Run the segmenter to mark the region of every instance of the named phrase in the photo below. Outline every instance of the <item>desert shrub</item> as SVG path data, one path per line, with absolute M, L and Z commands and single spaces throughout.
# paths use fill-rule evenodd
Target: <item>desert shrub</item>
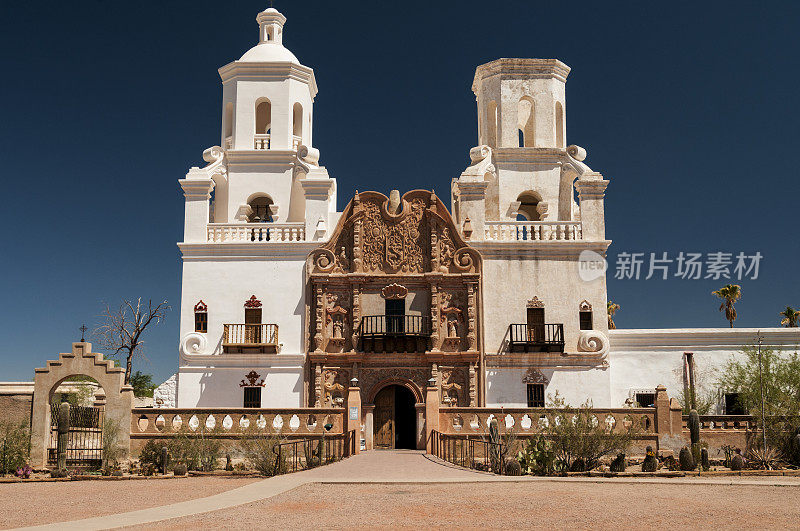
M 27 423 L 23 422 L 17 423 L 4 421 L 0 421 L 0 474 L 9 474 L 26 465 L 29 457 L 30 445 L 30 438 Z
M 767 447 L 765 452 L 764 447 L 752 447 L 747 454 L 747 463 L 751 468 L 771 470 L 780 468 L 781 456 L 779 452 L 773 448 Z
M 105 418 L 103 423 L 102 442 L 102 455 L 104 463 L 104 468 L 108 470 L 113 470 L 117 468 L 120 458 L 124 455 L 125 451 L 120 443 L 122 432 L 122 424 L 120 420 L 111 418 Z
M 629 427 L 621 431 L 611 429 L 594 413 L 592 403 L 588 401 L 576 408 L 567 407 L 564 400 L 557 394 L 549 397 L 550 407 L 560 409 L 559 415 L 545 427 L 546 436 L 550 440 L 555 454 L 557 470 L 582 471 L 590 470 L 597 467 L 602 457 L 616 453 L 625 453 L 637 433 L 636 422 L 631 422 Z
M 250 427 L 242 435 L 238 441 L 238 446 L 245 460 L 251 468 L 266 476 L 272 476 L 281 474 L 286 472 L 286 461 L 284 455 L 280 460 L 276 452 L 276 446 L 282 442 L 281 437 L 277 434 L 264 431 L 256 428 Z
M 154 472 L 162 470 L 163 464 L 163 453 L 162 449 L 165 445 L 162 441 L 158 441 L 154 439 L 149 439 L 141 450 L 139 458 L 140 464 L 144 475 L 152 475 Z
M 170 440 L 167 445 L 170 462 L 173 466 L 179 464 L 185 464 L 188 470 L 211 471 L 216 468 L 217 460 L 221 457 L 223 449 L 222 441 L 216 435 L 222 431 L 218 425 L 215 429 L 209 431 L 203 430 L 194 433 L 186 427 L 177 432 Z

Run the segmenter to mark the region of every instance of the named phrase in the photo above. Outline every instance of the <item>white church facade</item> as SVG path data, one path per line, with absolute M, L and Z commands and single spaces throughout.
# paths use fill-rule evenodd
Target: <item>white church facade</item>
M 237 60 L 219 69 L 223 87 L 220 145 L 204 151 L 205 168 L 194 167 L 179 181 L 185 196 L 182 279 L 178 373 L 156 391 L 157 405 L 176 407 L 246 407 L 287 408 L 342 405 L 351 381 L 360 385 L 365 427 L 375 431 L 378 446 L 382 423 L 405 408 L 411 423 L 424 422 L 424 389 L 432 384 L 439 386 L 443 405 L 526 407 L 539 406 L 556 391 L 574 406 L 590 398 L 597 407 L 619 407 L 635 401 L 646 405 L 656 385 L 665 384 L 673 397 L 684 387 L 687 351 L 697 365 L 718 366 L 755 339 L 755 329 L 608 330 L 605 271 L 588 278 L 579 271 L 582 256 L 604 256 L 611 243 L 605 232 L 604 196 L 610 181 L 585 164 L 586 150 L 567 142 L 565 85 L 570 68 L 557 59 L 499 59 L 477 67 L 472 88 L 477 100 L 478 146 L 469 150 L 470 165 L 450 183 L 449 198 L 425 190 L 359 193 L 337 212 L 337 186 L 313 145 L 313 103 L 318 89 L 313 69 L 303 65 L 283 44 L 285 17 L 272 7 L 258 14 L 259 43 Z M 796 329 L 763 329 L 766 345 L 793 348 L 800 342 Z

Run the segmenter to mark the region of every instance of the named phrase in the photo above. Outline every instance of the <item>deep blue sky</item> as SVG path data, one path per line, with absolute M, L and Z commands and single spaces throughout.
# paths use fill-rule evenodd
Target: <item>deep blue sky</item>
M 611 181 L 605 201 L 612 262 L 618 252 L 761 252 L 764 256 L 759 279 L 744 281 L 737 326 L 777 326 L 781 308 L 800 305 L 798 230 L 798 68 L 800 2 L 582 2 L 478 1 L 332 2 L 276 1 L 288 19 L 284 42 L 303 63 L 314 68 L 320 91 L 315 103 L 315 144 L 332 176 L 338 179 L 340 209 L 355 190 L 434 188 L 442 197 L 468 162 L 468 150 L 477 143 L 475 101 L 470 89 L 475 66 L 499 57 L 557 57 L 573 68 L 567 84 L 567 141 L 587 148 L 587 163 Z M 176 370 L 180 263 L 176 242 L 182 237 L 183 199 L 177 182 L 191 165 L 202 165 L 202 150 L 219 142 L 221 85 L 216 69 L 237 58 L 257 41 L 256 13 L 267 6 L 267 1 L 172 1 L 124 2 L 16 2 L 4 4 L 0 46 L 4 53 L 2 141 L 4 187 L 0 367 L 0 380 L 30 380 L 34 369 L 78 339 L 81 322 L 93 327 L 104 300 L 116 304 L 123 297 L 167 298 L 174 307 L 167 322 L 148 335 L 148 356 L 138 367 L 162 380 Z M 616 319 L 620 327 L 702 327 L 727 325 L 711 293 L 722 281 L 609 280 L 609 296 L 623 307 Z

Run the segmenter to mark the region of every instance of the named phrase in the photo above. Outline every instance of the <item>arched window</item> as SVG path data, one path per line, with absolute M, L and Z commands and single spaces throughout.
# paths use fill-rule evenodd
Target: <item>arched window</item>
M 271 130 L 271 102 L 267 99 L 261 99 L 256 106 L 256 129 L 255 133 L 258 135 L 269 134 Z
M 489 146 L 495 147 L 497 143 L 497 124 L 498 120 L 497 111 L 497 102 L 493 100 L 489 102 L 487 109 L 487 139 L 486 141 Z
M 293 105 L 293 135 L 302 139 L 303 121 L 302 119 L 303 115 L 303 110 L 302 105 L 298 102 Z
M 540 221 L 540 215 L 537 209 L 538 205 L 542 198 L 536 192 L 526 191 L 519 195 L 517 199 L 520 203 L 517 220 L 522 221 Z
M 523 96 L 518 103 L 518 115 L 519 147 L 534 147 L 534 123 L 535 107 L 533 99 L 529 96 Z
M 565 148 L 565 141 L 564 118 L 563 107 L 561 103 L 557 101 L 555 105 L 555 116 L 556 138 L 556 147 L 561 148 Z
M 208 308 L 206 304 L 201 300 L 194 306 L 195 324 L 195 332 L 207 333 L 208 329 L 208 311 L 207 313 Z
M 263 195 L 251 199 L 248 203 L 251 209 L 251 213 L 248 217 L 248 223 L 273 222 L 271 206 L 274 204 L 272 200 L 269 196 Z

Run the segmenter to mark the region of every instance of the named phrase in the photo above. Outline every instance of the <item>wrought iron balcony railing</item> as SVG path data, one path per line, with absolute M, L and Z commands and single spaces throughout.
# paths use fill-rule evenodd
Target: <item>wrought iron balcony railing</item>
M 237 353 L 260 352 L 276 352 L 278 344 L 278 324 L 224 324 L 222 344 L 225 352 Z
M 431 336 L 431 320 L 429 316 L 413 315 L 375 315 L 363 317 L 361 323 L 361 338 L 392 337 L 404 336 L 409 337 Z
M 563 352 L 564 346 L 564 337 L 563 324 L 510 324 L 508 332 L 510 350 L 513 352 Z

